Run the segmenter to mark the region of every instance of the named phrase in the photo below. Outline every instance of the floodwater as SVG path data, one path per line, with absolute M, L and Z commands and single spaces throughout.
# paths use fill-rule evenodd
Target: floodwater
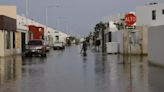
M 151 66 L 148 63 L 147 57 L 132 56 L 130 57 L 124 57 L 120 55 L 105 55 L 94 51 L 90 49 L 87 53 L 87 56 L 85 57 L 80 54 L 80 47 L 76 46 L 68 47 L 63 51 L 56 51 L 52 50 L 48 53 L 47 58 L 36 57 L 28 58 L 20 56 L 14 56 L 6 58 L 0 58 L 0 92 L 164 92 L 164 86 L 163 88 L 164 82 L 163 80 L 164 76 L 164 69 L 162 68 Z

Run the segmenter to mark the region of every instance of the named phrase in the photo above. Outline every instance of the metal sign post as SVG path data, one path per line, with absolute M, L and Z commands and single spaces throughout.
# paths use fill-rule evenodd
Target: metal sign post
M 128 13 L 125 17 L 125 22 L 127 26 L 128 30 L 129 42 L 130 46 L 129 50 L 128 54 L 129 52 L 129 56 L 130 70 L 130 91 L 132 91 L 132 87 L 133 87 L 132 82 L 133 78 L 132 80 L 132 66 L 131 57 L 132 51 L 131 53 L 132 47 L 131 49 L 131 44 L 134 43 L 134 34 L 133 29 L 137 28 L 134 26 L 133 28 L 133 26 L 136 22 L 136 16 L 132 13 Z

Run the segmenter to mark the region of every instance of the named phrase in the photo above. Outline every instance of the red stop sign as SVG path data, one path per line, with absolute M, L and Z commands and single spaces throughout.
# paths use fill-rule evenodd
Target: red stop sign
M 125 22 L 128 26 L 132 26 L 135 22 L 136 24 L 136 16 L 134 14 L 130 13 L 128 13 L 125 17 Z

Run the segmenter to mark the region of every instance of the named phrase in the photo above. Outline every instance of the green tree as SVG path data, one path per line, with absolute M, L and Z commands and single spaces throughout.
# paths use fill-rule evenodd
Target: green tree
M 95 28 L 96 38 L 99 34 L 100 33 L 101 33 L 102 41 L 102 52 L 105 52 L 106 47 L 105 44 L 105 33 L 104 35 L 105 30 L 109 27 L 109 23 L 98 22 L 100 23 L 96 24 L 94 30 Z
M 122 30 L 126 28 L 126 26 L 124 22 L 124 19 L 120 19 L 120 21 L 113 24 L 117 26 L 115 27 L 119 30 Z

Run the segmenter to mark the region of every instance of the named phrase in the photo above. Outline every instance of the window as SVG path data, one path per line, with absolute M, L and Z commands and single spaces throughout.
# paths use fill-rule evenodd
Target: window
M 162 11 L 162 14 L 164 14 L 164 8 Z
M 15 39 L 15 32 L 13 32 L 13 48 L 15 48 L 15 42 L 16 44 Z
M 11 43 L 10 38 L 10 32 L 9 31 L 5 31 L 5 49 L 10 49 L 11 47 L 10 48 L 11 44 L 9 43 Z
M 152 13 L 152 20 L 156 20 L 156 10 L 153 10 Z
M 112 42 L 112 35 L 110 31 L 108 34 L 108 42 Z
M 59 41 L 59 36 L 56 36 L 56 40 Z

